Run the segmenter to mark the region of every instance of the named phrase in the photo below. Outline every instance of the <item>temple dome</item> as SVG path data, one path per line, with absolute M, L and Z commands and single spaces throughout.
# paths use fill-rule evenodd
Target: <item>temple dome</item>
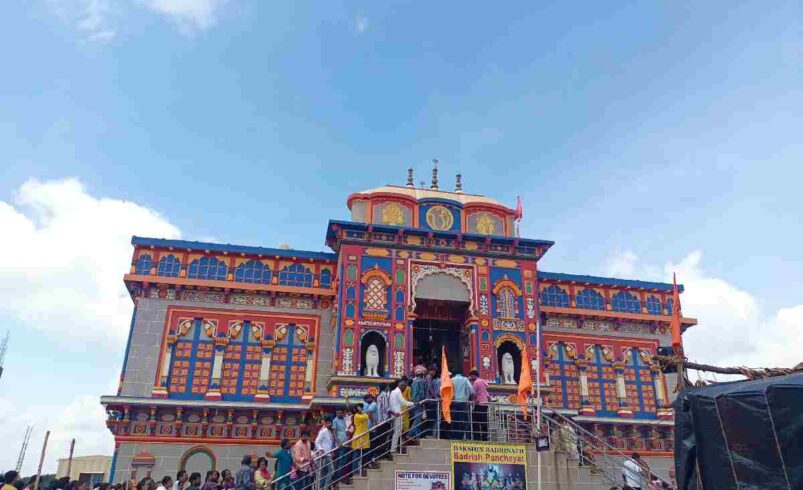
M 419 201 L 429 199 L 443 199 L 455 201 L 464 205 L 469 204 L 483 204 L 502 207 L 510 209 L 498 200 L 476 194 L 472 194 L 461 192 L 452 192 L 440 190 L 392 185 L 384 186 L 366 190 L 355 193 L 349 196 L 347 204 L 350 210 L 354 199 L 364 199 L 369 198 L 373 195 L 396 195 L 400 197 Z

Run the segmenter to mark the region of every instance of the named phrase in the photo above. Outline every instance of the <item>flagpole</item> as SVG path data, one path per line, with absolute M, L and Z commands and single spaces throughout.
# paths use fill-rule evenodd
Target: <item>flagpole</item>
M 541 334 L 540 317 L 536 323 L 537 334 L 536 345 L 537 350 L 536 355 L 537 366 L 536 373 L 536 426 L 538 430 L 537 436 L 540 436 L 541 428 Z M 537 449 L 537 490 L 541 490 L 541 484 L 542 480 L 541 475 L 541 451 Z

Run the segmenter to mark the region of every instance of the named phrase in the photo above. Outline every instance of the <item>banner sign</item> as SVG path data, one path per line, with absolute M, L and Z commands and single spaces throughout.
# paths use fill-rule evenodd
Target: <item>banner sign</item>
M 451 490 L 450 472 L 428 471 L 395 471 L 395 490 Z
M 527 451 L 524 445 L 452 441 L 451 448 L 453 489 L 457 490 L 525 489 L 527 488 Z

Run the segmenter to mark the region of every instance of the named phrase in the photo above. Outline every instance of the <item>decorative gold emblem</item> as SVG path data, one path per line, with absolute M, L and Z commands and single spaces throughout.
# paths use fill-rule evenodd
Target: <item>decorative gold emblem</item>
M 395 203 L 389 203 L 384 206 L 382 212 L 381 217 L 383 224 L 391 225 L 396 226 L 400 226 L 404 225 L 404 213 L 402 208 L 399 204 Z
M 426 214 L 426 221 L 430 228 L 440 231 L 448 230 L 452 227 L 454 220 L 452 213 L 448 208 L 437 204 L 429 209 Z
M 477 216 L 476 227 L 476 231 L 481 234 L 489 235 L 493 235 L 495 232 L 496 222 L 486 213 L 481 213 Z

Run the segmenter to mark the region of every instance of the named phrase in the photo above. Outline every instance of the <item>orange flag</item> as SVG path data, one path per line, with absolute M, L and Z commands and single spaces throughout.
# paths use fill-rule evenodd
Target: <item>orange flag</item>
M 682 327 L 681 322 L 680 305 L 679 294 L 677 286 L 675 274 L 673 272 L 673 304 L 671 316 L 670 326 L 672 337 L 672 343 L 673 347 L 680 347 L 682 343 L 681 334 L 681 329 Z
M 521 366 L 520 377 L 518 385 L 518 395 L 517 400 L 522 409 L 526 419 L 528 415 L 527 404 L 528 398 L 532 393 L 533 386 L 531 372 L 529 357 L 526 348 L 521 353 Z
M 444 419 L 448 424 L 452 421 L 450 408 L 453 398 L 454 388 L 452 379 L 451 379 L 446 355 L 445 346 L 442 346 L 441 381 L 440 390 L 442 401 L 442 411 Z

